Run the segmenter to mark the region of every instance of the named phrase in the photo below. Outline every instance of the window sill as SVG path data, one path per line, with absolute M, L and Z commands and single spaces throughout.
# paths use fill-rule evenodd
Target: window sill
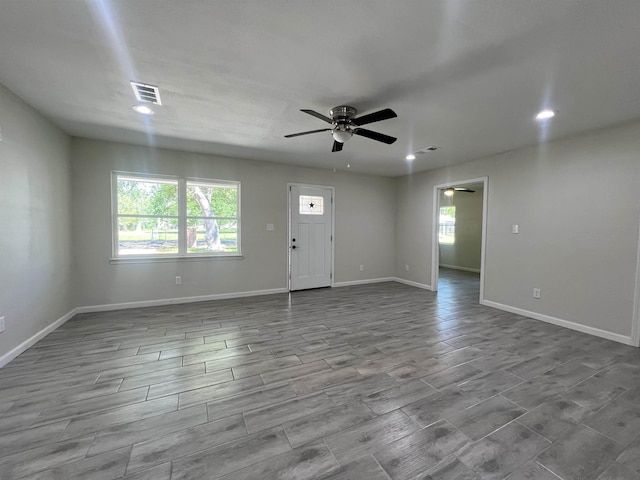
M 190 262 L 193 262 L 217 260 L 236 260 L 245 258 L 242 254 L 231 254 L 229 255 L 200 255 L 178 256 L 165 256 L 135 257 L 137 256 L 111 258 L 109 261 L 110 264 L 127 264 L 150 263 Z

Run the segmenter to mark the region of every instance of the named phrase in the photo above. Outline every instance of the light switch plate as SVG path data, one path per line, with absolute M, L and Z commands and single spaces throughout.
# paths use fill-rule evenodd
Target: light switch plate
M 512 227 L 512 234 L 518 234 L 519 232 L 519 225 L 515 224 L 513 224 Z

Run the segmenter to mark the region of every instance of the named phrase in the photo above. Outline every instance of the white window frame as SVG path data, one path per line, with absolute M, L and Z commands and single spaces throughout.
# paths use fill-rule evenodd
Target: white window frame
M 224 258 L 242 258 L 241 247 L 241 183 L 237 181 L 204 178 L 186 177 L 118 171 L 111 171 L 111 205 L 112 255 L 110 260 L 114 263 L 131 261 L 135 262 L 142 261 L 165 261 Z M 178 253 L 164 254 L 147 254 L 123 255 L 119 254 L 118 241 L 118 199 L 117 184 L 119 176 L 146 181 L 168 181 L 177 182 L 178 186 Z M 204 219 L 208 217 L 187 216 L 187 186 L 189 182 L 226 186 L 235 186 L 237 190 L 237 215 L 235 219 L 237 223 L 237 252 L 207 252 L 187 253 L 187 219 Z M 214 219 L 224 219 L 232 217 L 221 217 L 215 216 Z

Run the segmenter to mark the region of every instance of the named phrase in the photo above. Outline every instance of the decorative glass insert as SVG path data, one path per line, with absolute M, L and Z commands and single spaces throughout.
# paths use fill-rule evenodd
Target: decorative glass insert
M 317 196 L 299 195 L 299 211 L 300 215 L 323 215 L 324 211 L 324 198 L 321 196 Z

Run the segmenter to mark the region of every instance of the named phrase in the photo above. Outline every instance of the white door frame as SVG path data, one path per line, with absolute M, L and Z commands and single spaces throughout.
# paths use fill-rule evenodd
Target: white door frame
M 636 275 L 634 297 L 632 324 L 631 341 L 633 346 L 640 347 L 640 230 L 639 228 L 638 249 L 636 261 Z
M 334 251 L 335 239 L 335 187 L 324 185 L 317 185 L 289 182 L 287 184 L 287 249 L 287 289 L 291 292 L 291 217 L 291 187 L 315 188 L 331 190 L 331 205 L 331 260 L 330 287 L 334 287 L 335 255 Z
M 482 228 L 481 251 L 480 288 L 479 303 L 484 302 L 484 284 L 485 264 L 486 242 L 488 203 L 488 176 L 476 178 L 458 180 L 448 182 L 444 184 L 434 185 L 433 190 L 433 204 L 432 253 L 432 262 L 431 283 L 432 291 L 438 291 L 439 271 L 439 238 L 438 234 L 439 228 L 439 224 L 440 198 L 439 191 L 446 188 L 473 183 L 483 183 L 483 189 Z

